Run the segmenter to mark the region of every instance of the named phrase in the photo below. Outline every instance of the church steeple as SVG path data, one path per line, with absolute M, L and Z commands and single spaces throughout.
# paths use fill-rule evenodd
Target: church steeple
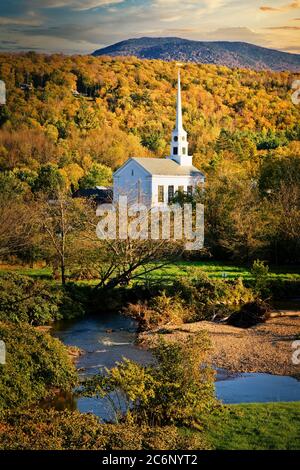
M 177 100 L 176 119 L 176 131 L 183 130 L 182 121 L 182 114 L 181 95 L 181 87 L 180 74 L 180 70 L 178 70 L 178 77 L 177 96 Z
M 172 133 L 171 147 L 171 151 L 170 158 L 175 161 L 182 166 L 192 166 L 192 156 L 188 156 L 188 149 L 187 132 L 184 130 L 182 122 L 182 114 L 181 95 L 181 91 L 180 70 L 178 70 L 178 77 L 177 96 L 176 119 L 176 126 Z

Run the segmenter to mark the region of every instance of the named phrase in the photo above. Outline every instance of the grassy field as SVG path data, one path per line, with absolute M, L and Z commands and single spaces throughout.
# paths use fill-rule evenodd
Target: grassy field
M 234 264 L 230 264 L 216 261 L 179 261 L 177 262 L 153 272 L 151 275 L 152 278 L 157 278 L 174 279 L 174 277 L 187 275 L 188 271 L 202 271 L 206 273 L 211 277 L 216 278 L 224 278 L 233 279 L 237 278 L 250 279 L 251 277 L 250 267 L 238 266 Z M 284 280 L 289 279 L 300 279 L 300 266 L 277 266 L 279 267 L 270 268 L 269 272 L 270 278 L 279 278 Z
M 207 436 L 213 448 L 221 450 L 300 450 L 300 402 L 295 402 L 291 403 L 273 403 L 230 405 L 224 415 L 220 414 L 210 417 L 205 426 Z
M 244 279 L 251 279 L 250 267 L 239 266 L 232 264 L 215 261 L 179 261 L 152 272 L 148 275 L 150 279 L 154 280 L 158 279 L 162 279 L 167 282 L 173 280 L 177 277 L 184 276 L 193 271 L 198 272 L 202 271 L 206 273 L 211 277 L 216 278 L 221 278 L 234 279 L 240 277 Z M 15 271 L 19 273 L 31 276 L 50 280 L 52 277 L 52 271 L 50 267 L 42 268 L 34 268 L 18 266 L 4 265 L 0 265 L 0 272 Z M 276 267 L 270 267 L 269 274 L 270 278 L 279 278 L 283 280 L 287 280 L 300 279 L 300 266 L 278 266 Z

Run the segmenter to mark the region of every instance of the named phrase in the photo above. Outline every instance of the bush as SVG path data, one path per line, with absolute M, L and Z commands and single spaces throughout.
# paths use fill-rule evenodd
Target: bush
M 83 309 L 79 302 L 73 299 L 69 292 L 60 287 L 53 286 L 43 281 L 14 273 L 7 273 L 0 276 L 0 321 L 7 321 L 17 323 L 28 323 L 32 325 L 43 325 L 59 319 L 76 317 L 84 313 Z
M 253 283 L 253 289 L 256 294 L 265 298 L 269 296 L 270 292 L 267 286 L 268 284 L 269 270 L 268 266 L 266 266 L 264 262 L 259 260 L 255 260 L 253 263 L 251 270 L 251 273 L 253 277 L 254 282 Z
M 130 304 L 123 310 L 125 314 L 137 320 L 139 324 L 139 328 L 142 330 L 150 329 L 171 323 L 172 324 L 179 324 L 183 322 L 191 320 L 193 313 L 192 307 L 188 308 L 178 296 L 173 297 L 167 296 L 164 291 L 163 293 L 155 297 L 148 302 L 139 302 L 136 304 Z
M 75 369 L 70 360 L 66 349 L 60 341 L 50 336 L 49 334 L 38 331 L 34 328 L 26 324 L 17 326 L 10 324 L 0 323 L 0 339 L 4 341 L 6 346 L 6 364 L 0 364 L 0 409 L 11 408 L 18 406 L 22 406 L 45 398 L 51 391 L 51 389 L 71 390 L 76 381 L 76 374 Z
M 171 344 L 162 340 L 153 351 L 157 363 L 147 366 L 143 366 L 132 361 L 125 359 L 113 368 L 100 373 L 87 380 L 84 386 L 83 394 L 87 396 L 106 397 L 113 407 L 117 421 L 125 418 L 127 422 L 156 425 L 183 424 L 190 424 L 201 419 L 202 414 L 208 413 L 217 403 L 214 396 L 213 371 L 205 365 L 206 356 L 209 348 L 209 341 L 205 331 L 189 336 L 185 342 L 181 343 Z M 126 410 L 124 415 L 124 405 Z
M 236 306 L 250 301 L 254 299 L 254 295 L 251 289 L 244 286 L 242 279 L 231 280 L 217 279 L 210 278 L 206 273 L 200 273 L 195 276 L 185 277 L 178 279 L 172 288 L 175 295 L 184 301 L 186 306 L 193 309 L 193 315 L 189 321 L 202 320 L 215 320 L 228 315 Z
M 155 296 L 149 300 L 141 301 L 134 304 L 130 302 L 124 310 L 125 314 L 137 320 L 141 330 L 145 330 L 163 326 L 167 324 L 176 324 L 192 322 L 204 320 L 215 321 L 225 318 L 239 306 L 245 303 L 253 301 L 256 297 L 253 291 L 250 287 L 246 287 L 241 279 L 232 280 L 216 279 L 211 278 L 205 273 L 198 273 L 194 276 L 188 276 L 176 279 L 172 286 L 166 287 L 164 291 Z
M 29 410 L 18 410 L 7 413 L 0 420 L 0 449 L 5 450 L 143 450 L 172 450 L 207 449 L 208 446 L 203 436 L 199 433 L 189 436 L 184 435 L 174 426 L 159 427 L 141 426 L 126 423 L 120 424 L 101 424 L 96 416 L 91 414 L 82 414 L 77 411 L 63 411 L 31 409 Z

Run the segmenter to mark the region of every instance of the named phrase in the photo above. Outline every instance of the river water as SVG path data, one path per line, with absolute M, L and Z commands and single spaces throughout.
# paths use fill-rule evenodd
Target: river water
M 109 314 L 96 317 L 87 317 L 78 320 L 58 323 L 52 333 L 65 344 L 80 347 L 85 353 L 79 357 L 76 363 L 80 376 L 84 377 L 95 374 L 104 367 L 109 368 L 124 357 L 131 359 L 142 364 L 149 364 L 153 360 L 151 352 L 138 347 L 135 343 L 137 326 L 134 321 L 119 314 Z M 241 403 L 287 401 L 300 401 L 300 382 L 291 377 L 273 375 L 261 373 L 248 373 L 234 374 L 225 370 L 217 369 L 216 382 L 216 396 L 225 403 Z M 57 407 L 77 409 L 82 412 L 91 412 L 105 420 L 113 419 L 112 411 L 107 401 L 93 398 L 74 398 L 72 395 L 58 398 Z

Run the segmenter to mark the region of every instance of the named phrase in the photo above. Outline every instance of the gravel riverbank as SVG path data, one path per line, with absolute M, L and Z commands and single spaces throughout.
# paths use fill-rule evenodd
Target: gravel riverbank
M 279 375 L 288 375 L 300 378 L 300 365 L 293 364 L 292 359 L 293 347 L 292 342 L 300 338 L 300 315 L 284 316 L 269 319 L 265 324 L 260 324 L 248 329 L 242 329 L 223 324 L 204 321 L 176 326 L 167 326 L 160 330 L 140 333 L 139 340 L 143 346 L 151 348 L 157 339 L 159 335 L 163 334 L 164 338 L 174 342 L 184 338 L 188 335 L 204 329 L 209 333 L 212 342 L 211 361 L 215 366 L 237 372 L 262 372 Z

